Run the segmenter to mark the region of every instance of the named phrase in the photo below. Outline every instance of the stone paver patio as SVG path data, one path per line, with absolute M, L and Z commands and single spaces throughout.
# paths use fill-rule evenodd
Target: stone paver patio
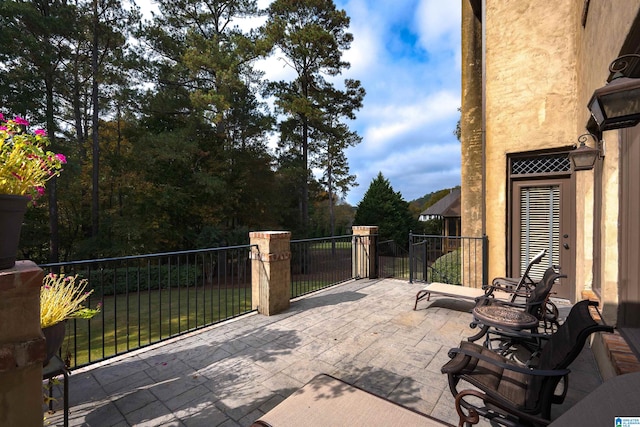
M 318 374 L 327 373 L 400 403 L 454 424 L 458 421 L 445 375 L 440 374 L 440 367 L 448 360 L 447 351 L 475 331 L 469 328 L 469 304 L 446 298 L 432 298 L 432 302 L 421 302 L 414 312 L 415 293 L 423 286 L 393 279 L 351 281 L 294 301 L 287 312 L 270 317 L 252 314 L 96 365 L 74 371 L 70 378 L 70 426 L 247 426 Z M 590 350 L 586 347 L 573 365 L 569 393 L 564 404 L 553 409 L 555 418 L 600 384 L 601 380 Z M 47 416 L 48 425 L 62 426 L 62 410 Z

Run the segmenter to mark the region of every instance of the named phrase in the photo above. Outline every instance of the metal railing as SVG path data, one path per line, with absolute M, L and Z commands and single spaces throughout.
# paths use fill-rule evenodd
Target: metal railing
M 88 279 L 88 289 L 94 289 L 86 304 L 92 308 L 100 304 L 101 312 L 91 319 L 75 319 L 67 321 L 67 333 L 60 354 L 70 368 L 79 367 L 158 342 L 190 331 L 208 326 L 252 311 L 250 252 L 251 245 L 81 261 L 39 265 L 47 273 L 77 274 L 82 278 Z
M 349 280 L 353 277 L 352 264 L 353 248 L 358 248 L 353 243 L 351 235 L 297 240 L 291 240 L 291 298 L 295 298 L 320 289 L 325 288 Z
M 488 242 L 486 237 L 457 237 L 426 235 L 409 234 L 409 281 L 439 282 L 453 284 L 461 284 L 472 287 L 482 287 L 487 285 L 487 254 Z
M 392 240 L 377 242 L 377 267 L 378 277 L 383 278 L 390 278 L 409 279 L 410 275 L 409 262 L 409 253 L 407 249 L 396 242 Z

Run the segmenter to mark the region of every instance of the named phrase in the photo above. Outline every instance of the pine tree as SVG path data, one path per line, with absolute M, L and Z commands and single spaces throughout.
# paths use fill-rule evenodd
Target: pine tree
M 360 108 L 364 92 L 360 87 L 360 82 L 353 80 L 345 81 L 345 91 L 338 90 L 324 76 L 337 76 L 350 65 L 341 59 L 343 51 L 349 48 L 354 36 L 346 31 L 350 21 L 344 10 L 337 10 L 333 0 L 276 0 L 268 7 L 269 19 L 266 26 L 266 33 L 277 49 L 283 56 L 284 61 L 296 72 L 296 78 L 291 82 L 281 81 L 270 84 L 268 93 L 276 97 L 276 105 L 280 113 L 288 117 L 281 125 L 281 149 L 291 151 L 300 158 L 303 180 L 300 192 L 300 202 L 302 226 L 306 229 L 309 223 L 309 186 L 310 168 L 320 152 L 319 146 L 327 134 L 327 129 L 338 125 L 336 118 L 351 117 L 354 111 Z M 331 112 L 326 109 L 332 102 L 340 106 Z M 352 138 L 348 141 L 342 140 L 343 145 L 356 141 Z M 335 137 L 332 143 L 334 148 L 338 147 Z
M 403 246 L 407 245 L 409 231 L 417 227 L 417 221 L 413 218 L 409 209 L 409 205 L 403 198 L 400 192 L 395 192 L 387 179 L 379 172 L 378 176 L 372 181 L 362 200 L 358 204 L 354 222 L 355 225 L 377 225 L 379 228 L 379 241 L 392 240 Z

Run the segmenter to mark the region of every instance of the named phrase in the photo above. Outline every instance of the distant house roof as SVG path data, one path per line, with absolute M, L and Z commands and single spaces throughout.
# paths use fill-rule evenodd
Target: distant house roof
M 420 218 L 446 217 L 461 217 L 461 192 L 460 188 L 454 189 L 447 195 L 421 213 Z

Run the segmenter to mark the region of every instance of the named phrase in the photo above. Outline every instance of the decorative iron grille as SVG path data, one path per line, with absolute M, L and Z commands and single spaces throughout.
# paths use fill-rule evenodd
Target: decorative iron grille
M 567 153 L 560 153 L 541 156 L 529 157 L 513 157 L 511 163 L 511 175 L 524 175 L 539 174 L 571 172 L 571 164 L 569 159 Z

